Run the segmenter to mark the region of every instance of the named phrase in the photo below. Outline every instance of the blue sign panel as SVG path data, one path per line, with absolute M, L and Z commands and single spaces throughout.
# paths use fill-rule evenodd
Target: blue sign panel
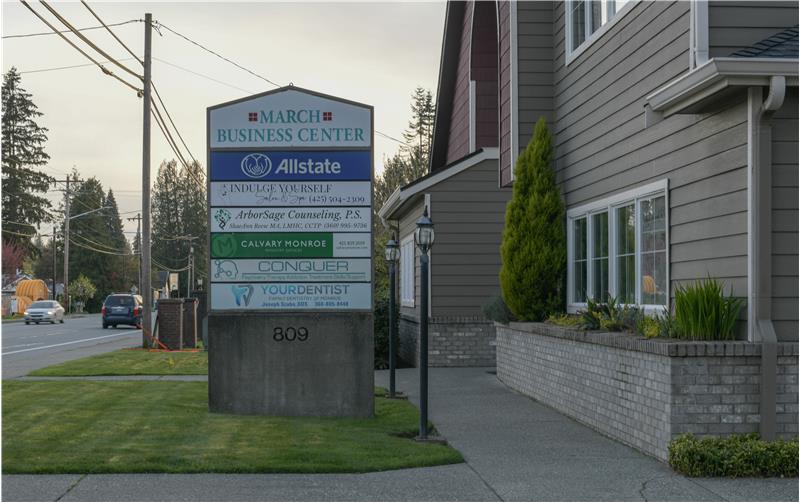
M 285 180 L 371 180 L 371 151 L 298 152 L 270 151 L 263 152 L 211 151 L 210 171 L 211 181 L 268 180 L 280 181 Z

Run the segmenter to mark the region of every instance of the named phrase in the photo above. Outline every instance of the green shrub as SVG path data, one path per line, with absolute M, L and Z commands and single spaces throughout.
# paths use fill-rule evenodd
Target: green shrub
M 633 306 L 620 304 L 615 297 L 609 297 L 608 301 L 604 303 L 595 302 L 591 299 L 587 299 L 587 309 L 579 312 L 582 318 L 582 325 L 584 329 L 591 330 L 623 331 L 624 330 L 636 331 L 639 320 L 643 315 L 637 307 Z
M 388 368 L 389 362 L 389 354 L 388 350 L 389 338 L 389 299 L 388 290 L 376 295 L 374 317 L 374 363 L 375 369 L 384 369 Z M 397 334 L 399 315 L 398 317 L 397 306 L 395 306 L 395 333 Z
M 490 320 L 501 323 L 506 324 L 511 321 L 515 321 L 514 315 L 503 300 L 501 296 L 497 295 L 490 298 L 482 307 L 482 311 L 485 317 Z
M 683 434 L 670 442 L 668 458 L 670 466 L 677 472 L 693 477 L 798 477 L 798 439 L 769 441 L 760 440 L 757 434 L 735 435 L 727 437 L 697 438 L 690 434 Z
M 563 310 L 565 302 L 566 241 L 564 204 L 551 167 L 552 161 L 551 137 L 543 118 L 536 125 L 532 139 L 517 161 L 512 196 L 506 208 L 505 225 L 501 247 L 502 265 L 500 272 L 500 281 L 503 297 L 511 311 L 520 319 L 527 321 L 542 321 L 549 315 Z
M 580 315 L 560 313 L 558 314 L 553 314 L 548 317 L 547 322 L 556 325 L 565 327 L 576 328 L 583 328 L 583 320 Z
M 637 322 L 636 332 L 641 335 L 649 339 L 659 337 L 661 336 L 661 324 L 658 317 L 641 316 Z
M 704 340 L 728 340 L 733 339 L 736 319 L 744 303 L 743 299 L 733 297 L 724 295 L 722 284 L 713 279 L 709 278 L 691 285 L 678 287 L 675 292 L 675 335 L 681 339 Z

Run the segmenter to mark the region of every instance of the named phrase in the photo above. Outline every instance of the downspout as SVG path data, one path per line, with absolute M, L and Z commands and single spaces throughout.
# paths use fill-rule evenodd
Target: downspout
M 771 211 L 772 168 L 771 155 L 772 140 L 770 119 L 773 113 L 781 107 L 785 98 L 786 82 L 784 76 L 773 76 L 770 81 L 769 94 L 764 101 L 762 87 L 752 87 L 748 89 L 747 129 L 748 141 L 748 289 L 747 318 L 749 342 L 761 343 L 760 416 L 760 434 L 763 439 L 774 439 L 776 432 L 776 384 L 777 362 L 777 339 L 771 318 L 772 282 L 771 262 L 772 258 L 771 242 L 772 238 Z

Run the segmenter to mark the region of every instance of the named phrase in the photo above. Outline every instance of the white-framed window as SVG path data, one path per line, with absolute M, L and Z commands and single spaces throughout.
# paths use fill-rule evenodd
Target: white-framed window
M 400 286 L 401 306 L 414 307 L 415 303 L 415 248 L 413 232 L 401 240 L 400 249 Z
M 565 38 L 566 52 L 569 62 L 570 56 L 574 57 L 581 50 L 587 46 L 603 32 L 617 17 L 617 14 L 632 0 L 566 0 L 565 5 Z
M 665 179 L 585 205 L 568 210 L 568 311 L 573 312 L 586 306 L 587 300 L 606 301 L 610 295 L 620 303 L 641 305 L 647 313 L 666 309 L 669 300 L 668 213 L 668 181 Z

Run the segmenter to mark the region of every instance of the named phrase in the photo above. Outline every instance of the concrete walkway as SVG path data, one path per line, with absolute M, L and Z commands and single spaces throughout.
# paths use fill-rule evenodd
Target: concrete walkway
M 366 474 L 264 475 L 213 474 L 173 475 L 160 474 L 104 475 L 3 476 L 2 499 L 6 501 L 157 501 L 161 500 L 232 501 L 646 501 L 798 501 L 798 479 L 690 479 L 677 475 L 666 465 L 591 430 L 542 405 L 505 387 L 489 369 L 430 369 L 430 415 L 438 430 L 465 456 L 466 464 Z M 398 372 L 398 390 L 406 391 L 415 403 L 418 395 L 417 370 L 405 369 Z M 388 372 L 376 372 L 376 385 L 387 386 Z

